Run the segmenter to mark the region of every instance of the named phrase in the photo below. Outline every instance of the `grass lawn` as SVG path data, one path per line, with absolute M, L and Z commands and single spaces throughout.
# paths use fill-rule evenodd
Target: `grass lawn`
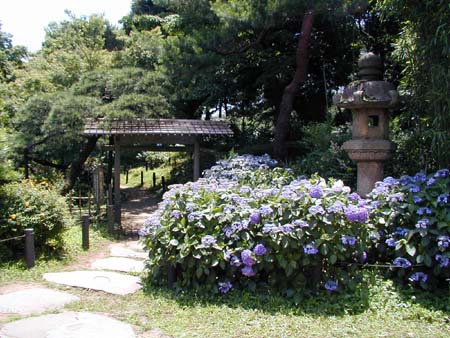
M 450 337 L 450 300 L 448 295 L 438 295 L 402 289 L 372 272 L 368 271 L 363 285 L 353 294 L 329 294 L 324 291 L 313 297 L 304 299 L 300 304 L 294 304 L 278 296 L 260 296 L 245 292 L 233 291 L 226 296 L 204 297 L 188 292 L 176 295 L 169 290 L 151 287 L 132 295 L 120 296 L 74 288 L 61 288 L 81 297 L 82 301 L 68 305 L 65 309 L 105 313 L 135 326 L 137 334 L 158 327 L 168 335 L 176 337 L 370 337 Z M 0 285 L 16 282 L 29 282 L 45 284 L 40 277 L 45 272 L 67 270 L 71 265 L 88 258 L 101 250 L 105 250 L 110 241 L 94 231 L 91 236 L 91 250 L 85 253 L 80 249 L 81 235 L 79 228 L 75 227 L 69 230 L 66 235 L 68 246 L 67 257 L 59 261 L 52 259 L 45 261 L 39 261 L 36 267 L 30 270 L 25 270 L 22 264 L 0 265 Z M 53 284 L 47 284 L 52 287 L 59 288 Z M 0 319 L 0 323 L 6 319 Z

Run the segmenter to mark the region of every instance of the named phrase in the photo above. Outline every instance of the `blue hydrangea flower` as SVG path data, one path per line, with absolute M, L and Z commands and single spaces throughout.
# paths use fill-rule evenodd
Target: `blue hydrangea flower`
M 399 182 L 398 180 L 392 177 L 387 177 L 383 179 L 383 182 L 391 186 L 398 184 Z
M 449 194 L 442 194 L 437 197 L 437 202 L 440 203 L 446 203 L 444 204 L 448 203 Z
M 338 285 L 337 282 L 338 281 L 329 280 L 325 283 L 324 288 L 329 291 L 334 291 L 336 290 Z
M 418 185 L 409 185 L 408 190 L 410 191 L 408 192 L 416 193 L 420 192 L 421 189 L 420 188 Z
M 413 197 L 413 203 L 418 204 L 422 202 L 423 200 L 422 198 L 416 195 L 414 196 Z
M 415 272 L 417 273 L 413 273 L 409 278 L 410 281 L 413 282 L 421 282 L 425 283 L 428 279 L 428 275 L 422 272 Z
M 390 201 L 397 203 L 395 202 L 400 202 L 404 200 L 404 194 L 400 193 L 394 193 L 389 195 L 388 195 L 387 199 Z
M 315 242 L 312 242 L 303 247 L 304 249 L 304 253 L 308 255 L 314 255 L 318 253 L 318 250 L 315 244 Z
M 400 177 L 399 181 L 401 185 L 405 186 L 409 184 L 413 181 L 413 178 L 409 176 L 405 175 Z
M 246 266 L 242 268 L 241 271 L 242 274 L 247 277 L 252 277 L 256 275 L 256 273 L 251 266 Z
M 387 239 L 386 238 L 385 242 L 387 246 L 391 247 L 395 247 L 397 245 L 397 241 L 393 238 L 392 237 Z
M 434 185 L 436 181 L 436 179 L 432 178 L 431 178 L 427 180 L 426 185 L 429 186 Z
M 195 220 L 195 215 L 191 213 L 189 214 L 188 214 L 187 218 L 189 222 L 194 222 Z
M 321 198 L 323 196 L 323 192 L 322 188 L 318 185 L 313 185 L 309 190 L 309 195 L 313 198 Z
M 332 204 L 332 205 L 327 208 L 327 211 L 331 213 L 341 213 L 343 210 L 345 206 L 343 202 L 339 201 L 337 201 Z
M 354 192 L 352 193 L 348 196 L 348 199 L 351 201 L 357 201 L 361 199 L 361 198 L 358 193 Z
M 207 236 L 202 237 L 201 242 L 204 246 L 208 246 L 209 247 L 213 245 L 217 242 L 217 239 L 214 237 L 210 235 L 205 235 Z
M 308 211 L 313 215 L 322 214 L 322 215 L 325 214 L 325 211 L 322 206 L 318 205 L 314 205 L 314 206 L 309 207 Z
M 415 225 L 416 228 L 420 228 L 425 229 L 430 225 L 430 220 L 426 218 L 422 218 L 424 219 L 420 219 Z
M 424 207 L 420 208 L 415 212 L 419 215 L 430 215 L 432 214 L 432 210 L 427 207 Z
M 409 229 L 400 227 L 396 227 L 395 231 L 395 235 L 396 234 L 403 237 L 407 236 L 409 233 Z
M 293 231 L 294 227 L 294 225 L 290 224 L 284 224 L 286 225 L 282 225 L 279 227 L 279 231 L 281 231 L 281 232 L 286 234 L 287 233 L 291 233 Z
M 344 213 L 347 219 L 351 222 L 365 223 L 368 219 L 368 213 L 367 209 L 363 207 L 359 207 L 352 205 L 351 205 L 344 209 Z
M 271 232 L 273 233 L 278 231 L 278 227 L 273 224 L 265 224 L 262 229 L 262 232 L 265 233 L 271 233 Z
M 222 230 L 226 237 L 229 238 L 232 236 L 233 232 L 230 226 L 227 226 L 222 229 Z
M 244 264 L 248 266 L 252 266 L 252 265 L 256 264 L 256 262 L 253 258 L 253 252 L 251 251 L 252 250 L 246 249 L 242 251 L 241 255 L 241 259 Z
M 365 263 L 367 260 L 368 255 L 366 251 L 363 251 L 361 255 L 361 263 Z
M 434 177 L 439 178 L 443 178 L 448 177 L 450 172 L 449 169 L 441 169 L 437 171 L 434 175 Z
M 408 260 L 402 257 L 398 257 L 394 259 L 393 264 L 395 266 L 403 268 L 408 268 L 412 266 L 411 262 Z
M 268 251 L 266 247 L 262 244 L 258 244 L 254 247 L 253 252 L 254 252 L 256 256 L 261 256 L 267 253 Z
M 425 182 L 427 178 L 425 174 L 421 173 L 417 173 L 413 178 L 414 181 L 417 182 Z
M 230 281 L 227 281 L 219 283 L 218 282 L 219 290 L 222 294 L 225 294 L 229 292 L 232 288 L 232 283 Z
M 305 228 L 309 227 L 309 225 L 306 221 L 300 220 L 295 220 L 291 223 L 295 226 L 297 226 L 301 228 Z
M 356 237 L 347 235 L 343 235 L 341 238 L 341 240 L 342 244 L 346 245 L 353 246 L 356 244 Z
M 450 264 L 450 258 L 439 254 L 435 256 L 436 261 L 440 262 L 439 266 L 442 267 L 448 267 Z
M 448 248 L 450 245 L 450 237 L 447 235 L 443 235 L 438 237 L 437 236 L 438 243 L 438 247 L 442 249 Z
M 252 224 L 258 224 L 261 220 L 261 214 L 258 212 L 253 212 L 250 216 L 250 218 L 249 219 Z

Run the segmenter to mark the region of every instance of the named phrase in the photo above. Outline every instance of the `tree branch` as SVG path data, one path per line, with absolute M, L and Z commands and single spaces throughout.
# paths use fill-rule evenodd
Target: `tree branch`
M 269 33 L 273 28 L 272 26 L 267 26 L 261 31 L 255 41 L 249 43 L 243 46 L 236 48 L 238 49 L 227 50 L 224 48 L 218 47 L 220 48 L 216 49 L 216 53 L 226 56 L 226 55 L 241 54 L 245 52 L 250 49 L 254 48 L 260 44 L 262 43 L 262 42 Z

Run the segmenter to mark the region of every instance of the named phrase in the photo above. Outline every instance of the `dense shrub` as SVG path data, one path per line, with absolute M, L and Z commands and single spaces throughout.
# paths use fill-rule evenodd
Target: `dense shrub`
M 378 182 L 370 195 L 378 204 L 377 212 L 373 214 L 375 223 L 378 228 L 378 232 L 372 234 L 375 245 L 381 254 L 381 259 L 386 260 L 397 266 L 394 273 L 403 280 L 424 288 L 431 288 L 437 286 L 443 286 L 450 276 L 450 178 L 448 169 L 442 169 L 430 175 L 419 173 L 414 176 L 404 176 L 399 179 L 387 178 L 382 182 Z
M 25 228 L 33 228 L 35 233 L 35 242 L 36 250 L 43 252 L 53 251 L 63 247 L 62 238 L 61 236 L 65 226 L 71 225 L 72 222 L 66 201 L 57 191 L 49 186 L 46 182 L 40 183 L 36 183 L 32 181 L 24 181 L 20 183 L 12 183 L 0 187 L 0 238 L 2 239 L 14 237 L 22 235 Z M 10 258 L 23 252 L 23 240 L 16 240 L 0 243 L 0 258 Z
M 174 186 L 167 192 L 157 212 L 146 222 L 145 243 L 149 250 L 149 279 L 156 283 L 166 283 L 169 266 L 177 267 L 177 286 L 226 293 L 231 288 L 246 288 L 269 287 L 291 296 L 296 293 L 320 286 L 332 291 L 344 287 L 354 287 L 358 277 L 356 263 L 365 261 L 368 233 L 367 221 L 371 206 L 367 201 L 354 194 L 340 181 L 327 181 L 315 175 L 310 179 L 296 178 L 291 170 L 279 168 L 269 169 L 277 163 L 266 156 L 239 156 L 229 160 L 221 161 L 205 173 L 205 177 L 197 182 Z

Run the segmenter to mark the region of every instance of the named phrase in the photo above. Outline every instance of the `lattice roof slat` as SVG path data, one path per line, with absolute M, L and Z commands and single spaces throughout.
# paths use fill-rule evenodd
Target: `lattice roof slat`
M 189 136 L 212 135 L 233 135 L 233 132 L 230 128 L 228 122 L 224 121 L 187 120 L 173 119 L 144 119 L 122 120 L 112 120 L 94 119 L 86 122 L 83 134 L 88 136 L 101 135 L 147 135 L 170 136 Z

